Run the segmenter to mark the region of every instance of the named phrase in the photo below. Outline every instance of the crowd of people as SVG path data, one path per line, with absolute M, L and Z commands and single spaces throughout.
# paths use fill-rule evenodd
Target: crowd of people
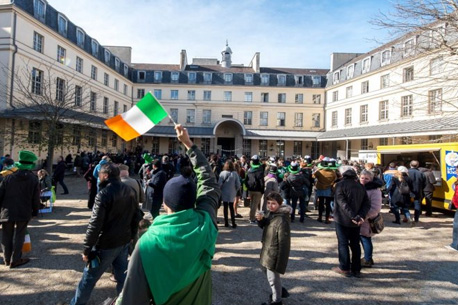
M 416 226 L 423 211 L 426 218 L 432 214 L 432 195 L 436 182 L 433 172 L 434 167 L 422 168 L 417 160 L 412 160 L 407 164 L 390 163 L 386 168 L 370 163 L 340 161 L 322 156 L 317 161 L 308 156 L 286 160 L 274 157 L 262 158 L 257 155 L 219 159 L 217 155 L 205 156 L 191 141 L 186 129 L 177 124 L 177 137 L 187 150 L 187 154 L 179 156 L 155 156 L 145 153 L 134 159 L 111 155 L 81 153 L 75 157 L 74 166 L 88 182 L 88 208 L 92 210 L 83 245 L 82 260 L 87 264 L 70 305 L 86 304 L 97 281 L 107 269 L 111 269 L 118 296 L 116 304 L 211 304 L 211 261 L 214 255 L 218 226 L 218 209 L 222 207 L 224 226 L 237 229 L 237 222 L 244 219 L 236 210 L 241 203 L 250 208 L 247 222 L 258 226 L 263 230 L 260 263 L 272 291 L 267 304 L 283 304 L 282 299 L 290 296 L 280 277 L 286 272 L 291 245 L 291 225 L 298 215 L 300 224 L 311 214 L 310 203 L 318 210 L 317 221 L 326 225 L 334 222 L 336 233 L 339 265 L 331 269 L 344 277 L 361 277 L 361 268 L 374 266 L 371 221 L 378 216 L 384 201 L 390 208 L 394 224 Z M 37 157 L 30 151 L 21 151 L 17 163 L 8 156 L 2 162 L 0 190 L 0 219 L 2 223 L 2 247 L 5 265 L 14 268 L 28 263 L 30 259 L 22 257 L 22 247 L 28 222 L 38 213 L 41 201 L 49 199 L 51 189 L 61 185 L 65 194 L 70 193 L 63 180 L 72 156 L 61 157 L 52 176 L 42 168 L 35 176 Z M 453 241 L 449 248 L 458 250 L 458 212 L 454 219 Z M 452 203 L 458 208 L 458 187 Z M 130 178 L 137 172 L 140 179 Z M 24 191 L 17 195 L 18 188 Z M 421 204 L 424 198 L 427 205 Z

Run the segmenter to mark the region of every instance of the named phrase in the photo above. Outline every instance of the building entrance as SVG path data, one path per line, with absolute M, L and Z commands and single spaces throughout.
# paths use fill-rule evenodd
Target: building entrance
M 221 151 L 219 153 L 222 155 L 227 155 L 225 156 L 233 155 L 235 154 L 234 149 L 235 151 L 235 139 L 233 138 L 223 138 L 219 137 L 217 141 L 217 145 L 221 147 Z

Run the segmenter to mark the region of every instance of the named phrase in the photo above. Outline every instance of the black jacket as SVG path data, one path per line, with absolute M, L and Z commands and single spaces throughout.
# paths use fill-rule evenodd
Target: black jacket
M 31 217 L 37 215 L 40 204 L 40 188 L 38 178 L 29 170 L 19 170 L 14 173 L 6 176 L 0 185 L 0 222 L 13 221 L 29 221 Z
M 120 179 L 110 179 L 99 184 L 101 189 L 96 196 L 91 218 L 89 222 L 84 243 L 84 255 L 88 255 L 94 245 L 99 249 L 110 249 L 119 247 L 128 243 L 134 238 L 137 232 L 139 219 L 137 213 L 139 209 L 135 192 L 131 187 L 121 182 Z
M 399 188 L 400 184 L 401 184 L 400 180 L 396 176 L 392 178 L 389 190 L 389 193 L 392 194 L 391 197 L 391 202 L 397 206 L 400 207 L 409 207 L 411 202 L 410 203 L 410 198 L 412 197 L 414 193 L 412 191 L 414 187 L 412 181 L 409 176 L 405 173 L 402 173 L 403 177 L 403 178 L 407 183 L 411 191 L 411 194 L 408 194 L 404 195 L 400 193 Z
M 248 191 L 252 191 L 264 193 L 265 186 L 264 177 L 264 170 L 262 166 L 257 167 L 256 169 L 250 168 L 246 176 L 246 181 L 245 181 Z
M 415 196 L 414 199 L 416 200 L 420 200 L 424 197 L 423 192 L 424 187 L 425 189 L 426 183 L 426 179 L 423 173 L 418 170 L 420 169 L 416 168 L 409 168 L 408 171 L 409 178 L 412 180 L 413 190 L 411 188 L 411 190 Z
M 357 180 L 357 174 L 353 171 L 349 170 L 349 171 L 344 172 L 342 181 L 338 182 L 336 186 L 335 194 L 334 217 L 336 222 L 343 226 L 350 227 L 356 227 L 358 226 L 351 221 L 358 215 L 364 219 L 371 206 L 366 190 Z
M 64 161 L 60 161 L 57 165 L 53 173 L 53 178 L 57 181 L 64 178 L 66 169 L 66 164 Z
M 152 172 L 152 176 L 148 184 L 149 186 L 153 188 L 154 192 L 152 192 L 152 198 L 162 200 L 163 198 L 163 190 L 168 179 L 166 172 L 165 172 L 161 169 L 157 169 Z

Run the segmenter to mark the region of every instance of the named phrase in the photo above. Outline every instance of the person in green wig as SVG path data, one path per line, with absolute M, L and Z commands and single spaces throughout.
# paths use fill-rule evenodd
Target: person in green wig
M 36 155 L 29 151 L 19 151 L 19 161 L 14 164 L 19 169 L 11 174 L 5 177 L 0 186 L 0 221 L 2 224 L 2 240 L 1 244 L 4 258 L 4 265 L 14 268 L 28 263 L 31 259 L 22 257 L 22 249 L 27 228 L 28 223 L 33 216 L 37 216 L 40 204 L 40 191 L 38 178 L 31 170 L 35 168 L 37 159 Z
M 122 293 L 118 296 L 117 305 L 147 305 L 151 304 L 160 305 L 212 305 L 211 263 L 214 254 L 217 235 L 216 213 L 219 199 L 221 193 L 214 173 L 204 155 L 190 139 L 187 130 L 180 125 L 175 125 L 178 139 L 185 147 L 197 177 L 197 186 L 187 172 L 169 180 L 164 188 L 163 197 L 163 205 L 166 213 L 157 217 L 147 231 L 141 237 L 132 255 Z

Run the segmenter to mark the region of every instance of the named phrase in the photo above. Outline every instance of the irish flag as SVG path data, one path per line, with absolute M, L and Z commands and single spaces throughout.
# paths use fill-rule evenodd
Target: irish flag
M 169 116 L 167 112 L 152 94 L 149 91 L 135 106 L 126 112 L 111 118 L 105 121 L 105 124 L 113 131 L 126 141 L 129 141 L 144 134 L 166 117 Z

